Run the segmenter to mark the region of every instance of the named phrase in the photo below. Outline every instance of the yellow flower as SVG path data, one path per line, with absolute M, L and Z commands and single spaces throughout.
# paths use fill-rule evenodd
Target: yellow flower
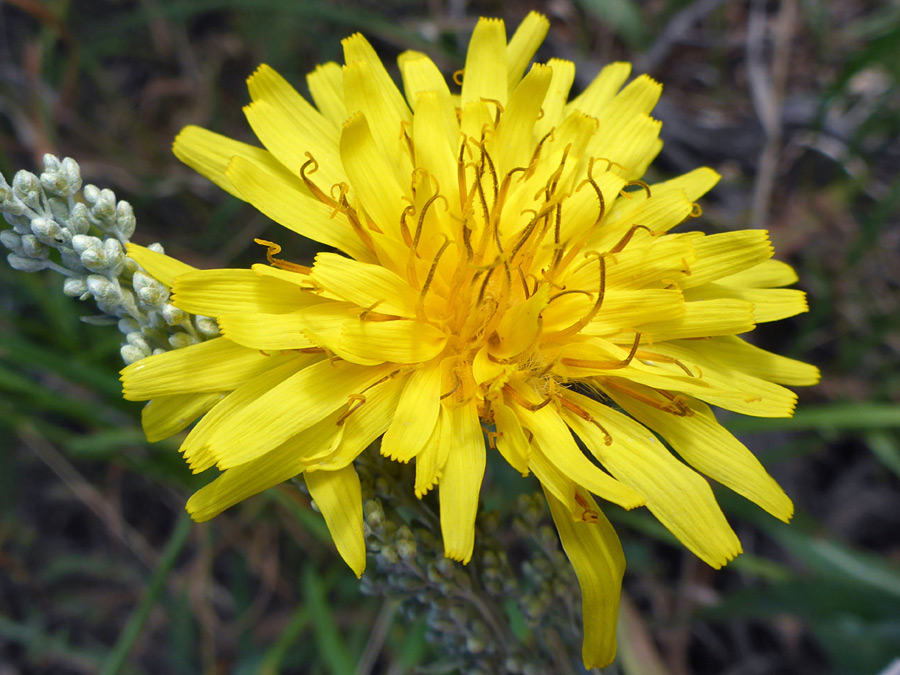
M 790 266 L 774 260 L 766 231 L 668 233 L 701 210 L 695 202 L 719 177 L 707 167 L 653 186 L 639 180 L 661 147 L 659 122 L 649 116 L 662 86 L 643 75 L 624 86 L 631 66 L 612 63 L 578 97 L 568 101 L 575 65 L 560 59 L 527 67 L 549 26 L 545 18 L 532 12 L 507 43 L 503 21 L 481 19 L 472 37 L 458 95 L 426 55 L 409 51 L 399 57 L 404 97 L 365 38 L 356 34 L 343 41 L 346 65 L 326 64 L 307 76 L 315 108 L 266 65 L 251 76 L 246 116 L 265 150 L 189 126 L 175 140 L 174 154 L 217 184 L 289 229 L 343 252 L 318 254 L 311 269 L 281 260 L 273 243 L 268 265 L 198 272 L 134 245 L 129 254 L 173 289 L 176 307 L 218 319 L 224 337 L 143 360 L 123 370 L 125 398 L 148 401 L 143 424 L 153 440 L 175 433 L 202 416 L 181 447 L 194 472 L 216 466 L 224 473 L 187 502 L 194 519 L 206 521 L 240 500 L 302 473 L 345 561 L 359 575 L 365 565 L 360 485 L 352 461 L 379 437 L 382 454 L 401 462 L 415 461 L 415 495 L 438 488 L 445 556 L 467 563 L 473 552 L 474 524 L 487 453 L 497 450 L 516 471 L 539 479 L 583 593 L 585 665 L 604 665 L 614 658 L 616 619 L 624 560 L 619 540 L 592 495 L 629 509 L 644 505 L 689 549 L 716 569 L 742 551 L 703 474 L 735 490 L 783 521 L 790 519 L 793 504 L 747 448 L 717 423 L 707 404 L 757 417 L 791 416 L 797 397 L 781 385 L 812 385 L 819 377 L 816 368 L 759 349 L 736 337 L 762 323 L 806 311 L 803 293 L 780 288 L 797 280 Z

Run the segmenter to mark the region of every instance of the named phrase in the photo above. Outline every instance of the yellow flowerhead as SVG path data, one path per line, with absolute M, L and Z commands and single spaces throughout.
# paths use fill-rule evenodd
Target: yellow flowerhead
M 815 368 L 756 348 L 735 336 L 807 309 L 802 292 L 779 288 L 797 280 L 790 266 L 774 261 L 766 231 L 669 233 L 700 210 L 695 201 L 716 183 L 718 174 L 706 168 L 651 186 L 639 180 L 661 147 L 659 122 L 649 116 L 662 86 L 642 75 L 623 88 L 631 66 L 612 63 L 578 97 L 568 101 L 575 66 L 560 59 L 527 67 L 549 24 L 533 12 L 507 43 L 503 21 L 481 19 L 472 37 L 458 95 L 425 55 L 408 51 L 398 58 L 405 96 L 398 90 L 369 43 L 359 34 L 343 41 L 346 65 L 326 64 L 307 76 L 315 108 L 266 65 L 250 77 L 247 118 L 265 150 L 189 126 L 174 142 L 176 155 L 220 186 L 293 231 L 342 251 L 319 253 L 311 269 L 281 260 L 270 245 L 269 264 L 249 269 L 194 271 L 136 246 L 129 253 L 173 289 L 176 307 L 217 318 L 224 337 L 140 361 L 122 371 L 126 399 L 149 400 L 143 423 L 152 440 L 178 432 L 202 415 L 181 448 L 195 472 L 216 466 L 224 473 L 190 499 L 188 509 L 197 520 L 207 520 L 239 501 L 302 472 L 342 555 L 358 575 L 365 565 L 360 485 L 352 461 L 379 437 L 382 454 L 402 462 L 415 460 L 417 496 L 438 488 L 445 555 L 467 563 L 472 555 L 476 512 L 487 452 L 498 451 L 515 470 L 538 478 L 583 591 L 586 666 L 606 665 L 615 655 L 615 625 L 624 561 L 618 538 L 591 495 L 630 508 L 645 505 L 687 548 L 716 568 L 742 550 L 701 473 L 730 487 L 782 520 L 791 518 L 792 503 L 749 451 L 717 423 L 707 404 L 754 416 L 790 416 L 797 397 L 780 384 L 811 385 L 819 377 Z

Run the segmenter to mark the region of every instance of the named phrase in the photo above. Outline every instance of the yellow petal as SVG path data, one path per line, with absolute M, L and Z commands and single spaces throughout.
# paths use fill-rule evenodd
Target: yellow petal
M 752 453 L 729 432 L 717 422 L 710 408 L 697 400 L 691 400 L 687 404 L 694 413 L 687 417 L 679 417 L 644 404 L 630 397 L 613 392 L 612 396 L 616 403 L 632 416 L 658 433 L 694 468 L 752 501 L 777 518 L 787 522 L 793 514 L 793 506 L 789 498 Z
M 376 86 L 396 117 L 407 122 L 411 120 L 410 111 L 402 95 L 394 83 L 374 49 L 364 36 L 358 33 L 342 40 L 345 61 L 348 65 L 358 61 L 366 63 Z M 357 111 L 348 106 L 348 113 L 352 114 Z M 397 133 L 401 133 L 398 128 Z
M 339 553 L 358 578 L 362 575 L 366 565 L 366 554 L 363 530 L 363 519 L 361 489 L 359 478 L 353 466 L 349 465 L 336 471 L 318 471 L 305 473 L 304 477 L 311 496 L 322 513 Z
M 414 490 L 417 498 L 421 498 L 431 490 L 438 482 L 442 474 L 444 463 L 448 454 L 442 446 L 442 441 L 449 440 L 449 435 L 443 433 L 442 425 L 447 423 L 445 419 L 447 414 L 442 405 L 438 419 L 430 436 L 415 458 L 415 479 Z
M 310 152 L 318 164 L 316 180 L 323 182 L 325 192 L 332 185 L 346 180 L 338 154 L 338 130 L 327 120 L 275 71 L 267 65 L 262 65 L 248 80 L 252 103 L 245 107 L 244 112 L 256 135 L 277 159 L 294 175 L 299 176 L 301 167 L 307 160 L 306 152 Z
M 565 507 L 569 513 L 570 518 L 580 519 L 583 509 L 576 501 L 576 496 L 579 495 L 576 483 L 563 473 L 541 448 L 535 444 L 531 444 L 529 452 L 529 467 L 546 492 L 553 494 Z
M 357 320 L 362 311 L 354 304 L 347 302 L 327 302 L 304 309 L 299 315 L 303 333 L 313 342 L 342 359 L 361 365 L 376 365 L 384 363 L 384 359 L 376 354 L 376 358 L 365 358 L 360 355 L 355 355 L 345 352 L 342 346 L 342 333 L 344 324 L 351 320 Z
M 626 247 L 624 251 L 617 253 L 607 261 L 607 286 L 640 289 L 650 285 L 658 284 L 664 286 L 680 285 L 671 280 L 680 281 L 684 276 L 682 271 L 686 264 L 691 264 L 695 258 L 690 239 L 686 237 L 666 235 L 651 240 L 646 246 L 630 248 Z M 599 284 L 599 269 L 596 261 L 587 261 L 572 276 L 573 288 L 597 289 Z
M 407 462 L 419 453 L 426 442 L 431 436 L 438 419 L 440 408 L 441 364 L 431 364 L 419 368 L 411 375 L 404 388 L 393 421 L 382 439 L 381 448 L 382 454 L 396 461 Z
M 305 470 L 305 453 L 315 453 L 334 445 L 340 437 L 341 429 L 329 418 L 311 427 L 259 458 L 223 472 L 213 481 L 197 492 L 188 500 L 187 509 L 195 521 L 202 522 L 212 519 L 226 509 L 241 501 L 292 478 Z
M 257 350 L 245 348 L 230 341 L 223 336 L 183 348 L 151 356 L 129 365 L 120 372 L 125 400 L 145 400 L 164 395 L 192 393 L 212 393 L 232 390 L 247 380 L 278 364 L 284 357 L 278 355 L 268 356 L 262 354 Z
M 597 250 L 602 251 L 611 249 L 625 237 L 635 224 L 650 229 L 651 234 L 642 229 L 634 230 L 626 246 L 638 246 L 651 238 L 666 232 L 684 221 L 694 208 L 682 190 L 668 190 L 660 194 L 653 193 L 651 198 L 642 200 L 622 198 L 616 201 L 614 210 L 604 222 L 596 237 L 592 238 L 591 245 Z
M 126 252 L 128 256 L 142 267 L 155 279 L 171 290 L 176 276 L 186 272 L 194 271 L 196 268 L 170 256 L 156 252 L 142 246 L 129 242 L 126 245 Z
M 580 333 L 584 335 L 614 335 L 645 323 L 676 320 L 685 315 L 685 307 L 681 292 L 677 289 L 654 289 L 632 290 L 610 289 L 605 293 L 601 308 L 593 320 Z M 542 313 L 545 333 L 554 330 L 561 330 L 589 312 L 595 303 L 594 298 L 579 294 L 570 294 L 561 297 L 551 303 Z M 626 339 L 630 339 L 631 335 L 625 335 Z
M 705 351 L 705 341 L 672 341 L 653 345 L 653 351 L 677 359 L 687 368 L 698 375 L 697 379 L 711 385 L 706 389 L 699 389 L 688 393 L 710 404 L 744 414 L 762 417 L 791 417 L 798 397 L 793 392 L 783 387 L 747 374 L 742 365 L 716 361 L 712 354 Z M 658 364 L 659 369 L 667 368 L 676 373 L 676 365 Z
M 440 518 L 445 557 L 467 564 L 471 558 L 474 546 L 475 520 L 477 513 L 480 488 L 484 474 L 486 459 L 483 435 L 475 401 L 471 400 L 463 406 L 450 410 L 448 424 L 442 426 L 442 432 L 450 435 L 449 446 L 450 450 L 439 487 Z
M 489 345 L 489 349 L 492 356 L 500 360 L 511 359 L 534 345 L 540 334 L 542 325 L 541 312 L 548 304 L 550 287 L 546 285 L 541 287 L 528 299 L 514 306 L 505 312 L 496 330 L 497 342 Z
M 244 200 L 252 204 L 261 212 L 283 226 L 301 235 L 341 250 L 356 259 L 365 260 L 373 259 L 372 253 L 353 230 L 345 215 L 336 213 L 328 206 L 306 195 L 299 180 L 293 177 L 287 178 L 261 172 L 257 164 L 237 156 L 228 167 L 227 174 Z M 318 172 L 311 177 L 318 178 Z
M 149 442 L 156 442 L 178 433 L 208 411 L 224 397 L 224 392 L 195 394 L 191 393 L 169 395 L 156 397 L 144 406 L 141 416 L 142 425 L 146 437 Z
M 693 238 L 692 243 L 697 259 L 689 265 L 688 272 L 678 283 L 683 288 L 692 288 L 753 267 L 772 257 L 773 250 L 766 230 L 740 230 Z
M 727 286 L 757 288 L 769 288 L 787 286 L 797 282 L 798 277 L 794 269 L 789 265 L 781 261 L 770 259 L 749 269 L 718 279 L 717 283 Z
M 308 348 L 317 346 L 302 333 L 303 325 L 300 312 L 280 314 L 250 313 L 222 315 L 218 317 L 219 326 L 223 336 L 237 344 L 257 350 L 272 351 Z
M 419 292 L 411 287 L 407 281 L 380 265 L 359 262 L 331 253 L 318 253 L 311 275 L 314 280 L 336 296 L 340 298 L 354 303 L 363 309 L 370 308 L 377 313 L 394 315 L 406 318 L 415 318 Z
M 761 349 L 735 336 L 723 336 L 704 341 L 702 348 L 711 361 L 731 370 L 739 370 L 749 375 L 780 384 L 792 386 L 806 386 L 816 384 L 820 378 L 819 369 L 814 366 Z
M 534 126 L 538 117 L 552 78 L 552 70 L 546 65 L 535 64 L 527 75 L 512 92 L 500 121 L 494 142 L 497 170 L 500 176 L 504 176 L 511 168 L 528 165 L 532 152 Z
M 325 360 L 304 368 L 240 409 L 233 416 L 218 427 L 208 440 L 209 451 L 216 457 L 219 468 L 224 469 L 247 462 L 273 449 L 292 436 L 309 427 L 346 404 L 351 395 L 356 395 L 388 373 L 390 368 L 361 366 L 344 362 L 332 362 Z M 298 406 L 296 401 L 304 401 L 304 406 Z
M 216 462 L 216 457 L 210 449 L 209 442 L 220 427 L 227 424 L 245 407 L 282 383 L 288 378 L 309 365 L 321 359 L 319 355 L 295 355 L 288 357 L 272 356 L 272 367 L 238 386 L 201 419 L 188 435 L 181 447 L 180 451 L 194 473 L 198 473 L 212 467 Z
M 535 53 L 543 41 L 549 29 L 549 20 L 539 12 L 531 11 L 522 21 L 509 41 L 506 52 L 508 67 L 508 88 L 511 92 L 518 84 Z
M 338 444 L 332 452 L 314 461 L 309 462 L 309 469 L 336 470 L 355 460 L 358 455 L 386 432 L 395 414 L 403 388 L 408 378 L 408 374 L 400 374 L 395 377 L 386 379 L 366 390 L 361 399 L 351 403 L 351 411 L 342 424 L 343 433 Z
M 502 106 L 506 104 L 508 92 L 507 50 L 505 26 L 501 19 L 480 18 L 472 34 L 468 48 L 461 94 L 461 102 L 465 116 L 465 106 L 483 98 L 499 101 Z
M 343 74 L 340 66 L 334 62 L 317 65 L 315 70 L 307 74 L 307 82 L 312 98 L 321 114 L 331 122 L 339 129 L 348 116 L 346 110 L 343 94 Z
M 715 186 L 721 178 L 720 174 L 708 167 L 699 167 L 687 173 L 667 181 L 653 184 L 651 188 L 653 194 L 662 194 L 667 191 L 674 191 L 683 190 L 688 200 L 695 202 Z
M 179 275 L 174 285 L 173 304 L 187 312 L 208 316 L 230 315 L 248 313 L 260 313 L 264 314 L 287 313 L 316 304 L 320 301 L 317 296 L 304 292 L 296 285 L 268 275 L 261 275 L 252 270 L 240 269 L 215 269 L 211 270 L 199 270 Z
M 585 668 L 601 668 L 610 664 L 616 656 L 616 628 L 625 563 L 623 551 L 615 530 L 590 497 L 586 497 L 589 506 L 597 515 L 597 522 L 581 522 L 573 520 L 567 508 L 545 489 L 545 495 L 564 550 L 574 568 L 582 593 L 582 608 L 584 631 L 582 655 Z
M 187 508 L 193 519 L 198 522 L 209 520 L 228 508 L 252 496 L 292 478 L 303 472 L 306 468 L 302 451 L 311 452 L 320 451 L 335 444 L 340 437 L 341 429 L 335 425 L 332 418 L 315 425 L 259 458 L 223 472 L 212 482 L 193 495 L 188 501 Z
M 604 117 L 604 121 L 599 127 L 589 146 L 589 153 L 612 162 L 610 170 L 621 173 L 624 178 L 631 179 L 640 178 L 649 163 L 661 148 L 658 139 L 662 123 L 645 113 L 628 114 L 621 118 L 614 117 L 610 118 Z M 616 119 L 615 124 L 608 124 L 607 119 Z M 603 113 L 613 115 L 619 113 Z
M 364 115 L 356 113 L 344 124 L 340 145 L 341 157 L 352 185 L 366 213 L 370 216 L 381 231 L 388 233 L 396 239 L 400 239 L 400 217 L 409 202 L 405 200 L 406 194 L 398 182 L 392 166 L 378 148 L 373 137 L 368 123 Z
M 494 418 L 498 435 L 495 440 L 497 448 L 506 461 L 515 469 L 524 476 L 528 476 L 531 451 L 530 445 L 514 412 L 509 406 L 501 403 L 492 403 L 491 408 Z
M 630 74 L 631 70 L 631 64 L 626 62 L 615 62 L 605 66 L 597 76 L 582 93 L 570 102 L 567 107 L 567 112 L 578 110 L 593 117 L 600 118 L 604 109 L 615 96 Z
M 618 479 L 646 496 L 648 510 L 688 548 L 713 568 L 719 568 L 741 552 L 740 543 L 725 519 L 708 484 L 702 477 L 674 458 L 647 428 L 607 406 L 574 392 L 566 394 L 592 416 L 594 420 L 605 428 L 612 437 L 612 443 L 607 447 L 605 435 L 597 426 L 575 415 L 567 415 L 567 421 L 601 463 Z
M 555 58 L 550 60 L 547 65 L 552 69 L 552 78 L 543 105 L 543 116 L 535 122 L 534 129 L 535 136 L 540 139 L 553 128 L 559 126 L 563 121 L 565 117 L 567 98 L 575 77 L 575 65 L 570 61 Z
M 514 410 L 522 425 L 533 433 L 535 443 L 552 464 L 568 478 L 578 485 L 607 500 L 629 509 L 645 504 L 646 500 L 639 492 L 619 482 L 593 464 L 578 447 L 567 425 L 553 407 L 545 406 L 533 412 L 516 405 Z M 520 393 L 532 403 L 540 403 L 533 392 L 529 395 L 524 387 L 516 386 Z
M 226 169 L 233 158 L 237 156 L 253 161 L 257 165 L 264 167 L 267 174 L 277 175 L 287 179 L 293 175 L 267 150 L 246 144 L 196 126 L 187 126 L 177 136 L 173 145 L 173 152 L 177 158 L 234 196 L 243 199 L 239 192 L 226 175 Z
M 432 325 L 413 320 L 400 320 L 390 321 L 349 320 L 343 324 L 340 342 L 342 352 L 351 360 L 362 359 L 367 362 L 378 360 L 399 363 L 419 363 L 431 360 L 443 351 L 448 339 L 445 333 Z
M 450 92 L 446 81 L 435 63 L 426 55 L 420 52 L 412 51 L 406 51 L 398 56 L 398 61 L 404 86 L 406 98 L 415 111 L 417 107 L 417 100 L 420 94 L 429 92 L 449 102 Z
M 456 146 L 460 133 L 459 125 L 454 108 L 449 98 L 433 92 L 422 92 L 417 95 L 416 110 L 413 122 L 413 136 L 417 165 L 427 170 L 437 183 L 438 190 L 447 200 L 452 213 L 459 217 L 459 192 L 457 170 Z
M 773 288 L 741 288 L 723 285 L 716 282 L 688 290 L 685 295 L 686 299 L 701 298 L 732 298 L 751 303 L 753 308 L 753 315 L 756 322 L 760 323 L 776 321 L 809 311 L 805 293 L 796 289 Z
M 385 97 L 374 74 L 370 65 L 365 61 L 354 61 L 344 66 L 344 96 L 348 111 L 362 113 L 367 121 L 374 140 L 382 156 L 391 158 L 390 166 L 397 180 L 402 183 L 408 179 L 413 168 L 406 136 L 403 132 L 405 124 L 412 123 L 412 117 L 404 105 L 404 115 L 400 116 Z M 391 81 L 391 89 L 396 92 L 396 88 Z
M 700 338 L 712 336 L 740 334 L 753 330 L 755 326 L 752 304 L 741 300 L 723 299 L 703 300 L 684 303 L 684 314 L 678 318 L 645 323 L 636 327 L 638 331 L 650 335 L 654 341 L 671 340 L 686 338 Z

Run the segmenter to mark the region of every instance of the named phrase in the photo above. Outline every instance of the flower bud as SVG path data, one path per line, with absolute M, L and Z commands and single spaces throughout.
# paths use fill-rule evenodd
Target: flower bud
M 103 241 L 103 250 L 110 272 L 114 276 L 118 276 L 124 264 L 125 258 L 125 252 L 120 242 L 116 239 L 111 238 Z
M 58 223 L 51 219 L 40 217 L 31 221 L 31 230 L 41 241 L 52 246 L 56 244 L 64 243 L 65 239 L 62 233 L 62 229 Z
M 99 248 L 102 246 L 102 242 L 96 237 L 82 234 L 79 234 L 72 237 L 71 245 L 74 250 L 79 256 L 87 250 L 94 248 Z
M 217 321 L 213 318 L 202 316 L 194 316 L 194 325 L 199 332 L 205 337 L 217 337 L 220 333 Z
M 119 351 L 125 365 L 130 365 L 150 355 L 144 353 L 139 349 L 129 344 L 124 344 Z
M 109 262 L 102 248 L 98 247 L 86 249 L 80 256 L 81 263 L 90 270 L 96 272 L 106 272 L 109 267 Z
M 150 346 L 140 332 L 132 332 L 126 335 L 126 342 L 131 345 L 141 350 L 146 355 L 150 355 Z
M 12 194 L 0 204 L 0 209 L 7 221 L 14 225 L 16 224 L 9 218 L 22 217 L 25 212 L 26 208 L 25 204 L 16 196 Z M 26 218 L 26 222 L 29 222 Z
M 121 301 L 121 290 L 118 284 L 111 281 L 105 277 L 97 274 L 93 274 L 87 277 L 87 288 L 90 293 L 98 303 L 102 302 L 108 305 L 118 305 Z
M 116 207 L 115 224 L 115 232 L 122 238 L 127 240 L 133 235 L 136 225 L 136 219 L 134 215 L 133 209 L 127 201 L 120 201 Z
M 90 229 L 90 222 L 87 208 L 85 204 L 79 202 L 74 205 L 70 211 L 68 222 L 68 227 L 74 235 L 85 235 Z
M 1 171 L 0 174 L 0 202 L 6 201 L 12 194 L 12 188 L 10 187 Z
M 170 345 L 173 349 L 178 349 L 199 343 L 197 339 L 185 332 L 178 332 L 169 336 L 168 341 Z
M 88 292 L 87 284 L 85 278 L 81 276 L 75 276 L 73 277 L 67 277 L 63 284 L 63 290 L 64 294 L 70 297 L 80 297 Z
M 13 189 L 14 195 L 20 199 L 25 205 L 33 210 L 38 211 L 42 210 L 40 200 L 41 185 L 39 179 L 32 173 L 25 171 L 20 171 L 15 174 L 13 185 Z
M 81 188 L 82 182 L 82 178 L 79 165 L 74 159 L 68 157 L 63 159 L 61 166 L 61 171 L 65 176 L 69 189 L 69 196 L 73 195 Z
M 0 241 L 6 248 L 15 253 L 21 254 L 22 248 L 21 236 L 12 230 L 2 230 L 0 233 Z
M 43 244 L 33 235 L 25 235 L 21 237 L 23 255 L 34 259 L 45 259 L 49 257 L 49 249 Z
M 169 303 L 165 303 L 160 312 L 163 318 L 169 326 L 175 326 L 184 323 L 189 317 L 188 313 L 180 309 Z
M 48 263 L 44 260 L 37 260 L 21 256 L 11 252 L 7 257 L 9 265 L 14 269 L 25 272 L 37 272 L 46 268 Z
M 133 319 L 129 317 L 119 319 L 117 326 L 120 332 L 127 335 L 132 332 L 136 332 L 141 330 L 141 326 Z
M 115 195 L 112 190 L 107 189 L 99 190 L 96 200 L 92 205 L 90 211 L 93 216 L 104 223 L 108 227 L 113 225 L 116 212 L 116 202 Z

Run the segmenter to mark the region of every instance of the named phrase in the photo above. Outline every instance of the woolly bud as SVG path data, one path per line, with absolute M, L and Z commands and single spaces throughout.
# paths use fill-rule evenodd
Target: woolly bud
M 118 321 L 118 327 L 121 333 L 126 334 L 126 335 L 132 332 L 137 332 L 141 330 L 141 326 L 133 319 L 129 317 L 125 317 Z
M 110 272 L 114 276 L 118 276 L 124 264 L 125 258 L 125 252 L 120 242 L 116 239 L 106 239 L 103 244 L 103 250 Z
M 121 290 L 118 284 L 113 282 L 101 275 L 94 274 L 87 277 L 87 288 L 90 293 L 98 303 L 104 303 L 108 305 L 115 305 L 121 303 Z
M 126 339 L 127 343 L 139 349 L 147 355 L 150 355 L 150 347 L 146 340 L 140 332 L 132 332 L 126 335 Z
M 220 333 L 217 321 L 213 318 L 202 316 L 194 316 L 194 325 L 201 334 L 206 337 L 216 337 Z
M 31 230 L 38 239 L 47 244 L 53 246 L 57 244 L 66 243 L 66 237 L 62 234 L 62 229 L 58 223 L 52 219 L 39 217 L 31 221 Z
M 81 263 L 90 270 L 96 272 L 106 272 L 109 267 L 109 262 L 101 246 L 100 247 L 86 249 L 80 256 Z
M 35 259 L 45 259 L 49 257 L 49 249 L 43 244 L 33 235 L 25 235 L 21 237 L 22 245 L 22 249 L 23 255 Z
M 12 230 L 2 230 L 0 233 L 0 242 L 8 249 L 15 253 L 21 254 L 21 246 L 22 248 L 21 236 Z
M 75 252 L 79 255 L 90 249 L 99 248 L 102 246 L 101 240 L 93 236 L 80 234 L 72 237 L 71 245 Z
M 181 324 L 188 319 L 189 314 L 169 303 L 165 303 L 160 312 L 163 318 L 169 326 L 173 326 Z
M 36 211 L 41 211 L 41 206 L 40 199 L 41 185 L 39 179 L 32 173 L 25 171 L 20 171 L 15 174 L 13 185 L 13 189 L 14 195 L 20 199 L 26 206 Z
M 7 200 L 12 194 L 12 188 L 10 187 L 2 173 L 0 173 L 0 202 Z
M 86 235 L 90 228 L 90 221 L 87 206 L 79 202 L 72 207 L 68 220 L 68 227 L 73 235 Z
M 26 205 L 14 194 L 10 194 L 0 205 L 0 210 L 3 214 L 5 218 L 10 224 L 15 226 L 17 224 L 12 218 L 22 218 L 26 210 Z M 26 226 L 30 221 L 25 217 L 24 222 Z
M 85 277 L 79 276 L 75 276 L 73 277 L 67 277 L 63 284 L 63 290 L 64 294 L 70 297 L 80 297 L 88 292 L 87 283 Z
M 168 341 L 173 349 L 178 349 L 196 344 L 199 341 L 186 333 L 182 332 L 178 332 L 169 336 Z
M 133 209 L 127 201 L 121 201 L 116 205 L 115 227 L 115 231 L 122 239 L 129 240 L 135 230 L 136 224 L 136 219 L 134 215 Z
M 8 262 L 13 269 L 25 272 L 37 272 L 45 269 L 48 263 L 43 260 L 37 260 L 21 256 L 11 252 L 7 257 Z
M 98 192 L 96 199 L 92 205 L 90 211 L 93 216 L 108 226 L 113 226 L 116 212 L 116 201 L 114 191 L 107 189 L 103 189 Z
M 125 365 L 130 365 L 150 355 L 144 353 L 139 349 L 129 344 L 124 344 L 119 351 Z
M 168 297 L 168 293 L 164 286 L 154 279 L 143 272 L 135 272 L 132 278 L 132 284 L 136 295 L 141 302 L 147 305 L 154 306 L 164 301 Z

